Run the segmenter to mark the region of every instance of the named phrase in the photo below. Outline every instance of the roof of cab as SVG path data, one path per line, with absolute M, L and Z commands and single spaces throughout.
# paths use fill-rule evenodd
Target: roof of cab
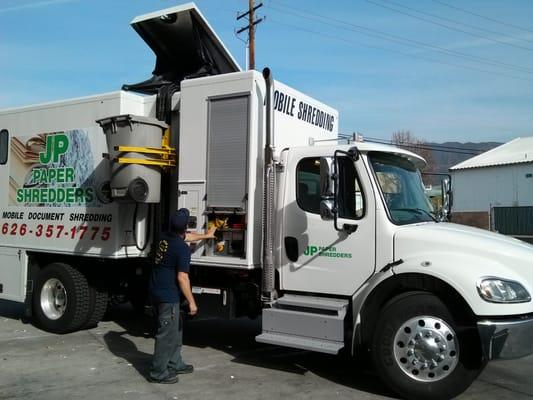
M 322 153 L 329 153 L 334 154 L 335 150 L 340 150 L 347 151 L 355 146 L 358 150 L 358 151 L 363 153 L 374 152 L 382 152 L 397 155 L 405 158 L 414 163 L 418 168 L 422 169 L 426 164 L 425 159 L 417 154 L 401 148 L 390 145 L 370 142 L 357 141 L 349 144 L 328 145 L 322 144 L 314 146 Z M 309 147 L 301 147 L 304 148 L 309 149 Z

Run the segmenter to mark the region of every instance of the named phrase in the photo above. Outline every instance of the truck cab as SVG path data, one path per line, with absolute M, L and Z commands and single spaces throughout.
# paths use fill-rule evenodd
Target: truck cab
M 469 386 L 489 360 L 522 357 L 533 352 L 529 338 L 533 328 L 531 246 L 521 241 L 478 229 L 440 221 L 425 193 L 420 171 L 425 163 L 422 158 L 408 151 L 374 143 L 355 142 L 342 146 L 321 146 L 286 149 L 281 153 L 277 215 L 279 288 L 283 294 L 264 319 L 263 333 L 257 340 L 329 352 L 349 349 L 353 354 L 370 353 L 379 374 L 392 389 L 408 398 L 451 398 Z M 291 325 L 290 319 L 310 320 L 301 330 Z M 337 322 L 339 318 L 348 323 L 349 329 Z

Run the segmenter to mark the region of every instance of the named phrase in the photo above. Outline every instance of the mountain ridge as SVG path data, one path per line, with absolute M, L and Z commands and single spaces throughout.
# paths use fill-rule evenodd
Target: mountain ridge
M 436 149 L 431 151 L 430 170 L 435 173 L 448 173 L 450 167 L 503 144 L 499 142 L 458 142 L 455 141 L 451 142 L 445 142 L 441 143 L 431 142 L 424 143 L 424 146 L 433 147 Z

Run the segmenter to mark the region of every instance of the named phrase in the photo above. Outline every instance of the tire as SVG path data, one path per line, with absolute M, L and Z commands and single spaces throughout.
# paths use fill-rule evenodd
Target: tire
M 79 271 L 67 264 L 61 263 L 51 263 L 41 270 L 38 275 L 33 296 L 33 310 L 34 320 L 38 326 L 47 331 L 55 333 L 68 333 L 79 329 L 85 325 L 89 319 L 89 313 L 91 308 L 90 289 L 86 277 Z
M 371 352 L 374 365 L 384 383 L 404 398 L 422 400 L 427 399 L 436 400 L 453 398 L 467 389 L 483 369 L 479 339 L 468 330 L 458 330 L 451 313 L 437 296 L 422 292 L 410 292 L 394 298 L 382 308 L 373 338 Z
M 88 315 L 88 319 L 84 326 L 86 328 L 92 328 L 96 326 L 101 321 L 105 314 L 107 310 L 108 302 L 109 298 L 108 294 L 106 290 L 101 288 L 97 285 L 89 285 L 90 297 L 90 309 Z

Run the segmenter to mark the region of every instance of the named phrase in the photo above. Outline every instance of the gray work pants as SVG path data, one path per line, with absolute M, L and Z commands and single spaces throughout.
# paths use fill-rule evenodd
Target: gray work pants
M 178 303 L 158 303 L 153 306 L 155 319 L 157 324 L 157 330 L 155 338 L 155 347 L 150 372 L 150 377 L 157 380 L 164 379 L 170 375 L 172 370 L 177 370 L 182 369 L 185 365 L 181 357 L 182 337 L 182 325 L 180 319 Z

